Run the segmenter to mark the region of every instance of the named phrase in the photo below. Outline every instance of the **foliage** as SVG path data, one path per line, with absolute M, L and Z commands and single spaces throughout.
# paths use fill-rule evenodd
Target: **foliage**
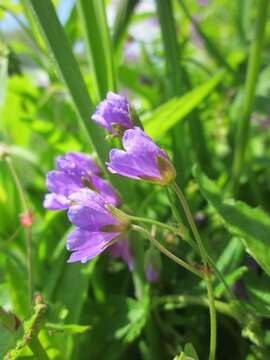
M 270 289 L 269 285 L 270 265 L 270 176 L 269 165 L 270 149 L 269 86 L 270 26 L 267 20 L 267 0 L 214 0 L 204 1 L 82 0 L 21 0 L 17 1 L 2 1 L 0 5 L 0 296 L 0 358 L 79 359 L 207 359 L 209 348 L 208 298 L 204 281 L 161 254 L 159 282 L 152 284 L 148 282 L 145 273 L 145 257 L 152 245 L 139 233 L 130 233 L 129 239 L 135 263 L 131 272 L 122 261 L 113 259 L 107 252 L 85 264 L 69 264 L 66 240 L 70 227 L 64 212 L 51 212 L 43 208 L 46 173 L 54 168 L 54 157 L 69 151 L 80 151 L 93 154 L 106 176 L 121 195 L 123 211 L 130 215 L 157 220 L 174 228 L 176 222 L 170 203 L 181 218 L 183 238 L 167 229 L 157 230 L 156 226 L 143 224 L 170 251 L 194 267 L 196 273 L 209 273 L 212 281 L 218 320 L 217 359 L 270 359 Z M 202 263 L 175 194 L 158 186 L 109 174 L 105 166 L 110 148 L 120 144 L 117 138 L 108 136 L 90 119 L 95 107 L 109 90 L 125 94 L 147 133 L 167 151 L 177 171 L 176 182 L 186 195 L 208 256 L 210 272 Z M 20 216 L 26 209 L 10 167 L 10 162 L 16 171 L 27 205 L 33 212 L 33 225 L 27 229 L 21 225 Z M 29 261 L 29 245 L 31 250 L 32 265 Z

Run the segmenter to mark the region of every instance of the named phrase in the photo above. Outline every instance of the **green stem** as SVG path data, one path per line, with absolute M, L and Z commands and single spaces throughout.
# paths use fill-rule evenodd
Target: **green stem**
M 193 266 L 187 263 L 173 254 L 168 250 L 158 241 L 145 229 L 141 227 L 136 225 L 132 225 L 132 229 L 139 232 L 143 233 L 151 242 L 156 248 L 173 261 L 187 270 L 198 276 L 203 279 L 204 279 L 204 277 L 202 273 Z
M 174 181 L 171 185 L 172 188 L 175 192 L 179 200 L 184 211 L 192 232 L 198 246 L 198 247 L 206 273 L 205 280 L 206 278 L 207 289 L 209 301 L 210 319 L 210 347 L 209 360 L 215 360 L 216 344 L 216 334 L 217 330 L 216 317 L 216 313 L 214 295 L 212 286 L 211 275 L 208 269 L 208 256 L 198 231 L 191 212 L 187 202 L 184 195 L 180 189 Z
M 181 229 L 173 226 L 168 225 L 152 219 L 132 216 L 128 216 L 129 219 L 135 221 L 152 224 L 170 231 L 182 237 L 184 241 L 185 241 L 197 252 L 199 251 L 198 250 L 195 242 L 190 238 L 188 234 L 185 237 L 186 232 L 183 227 L 183 230 L 181 233 Z M 208 261 L 211 265 L 217 277 L 223 284 L 225 288 L 227 299 L 229 300 L 236 298 L 226 282 L 221 273 L 216 266 L 212 258 L 207 254 L 207 257 Z M 181 218 L 178 213 L 175 205 L 168 188 L 166 188 L 170 204 L 176 220 L 182 227 L 182 223 Z
M 33 278 L 32 247 L 32 232 L 30 227 L 25 229 L 26 240 L 27 248 L 27 260 L 28 278 L 29 300 L 29 305 L 31 306 L 33 295 Z M 16 170 L 10 157 L 6 157 L 5 159 L 8 166 L 13 179 L 20 198 L 23 209 L 25 213 L 29 211 L 29 209 L 22 185 L 18 176 Z
M 29 347 L 35 356 L 38 360 L 49 360 L 49 358 L 46 352 L 42 346 L 37 336 L 32 338 L 29 344 Z
M 177 308 L 181 308 L 190 305 L 197 305 L 209 307 L 209 302 L 208 298 L 189 295 L 169 295 L 165 296 L 162 296 L 155 299 L 154 298 L 153 307 L 163 305 L 166 310 L 172 310 Z M 234 319 L 239 320 L 238 314 L 232 309 L 230 305 L 221 301 L 215 300 L 215 306 L 217 311 Z
M 29 347 L 35 356 L 38 360 L 49 360 L 49 358 L 47 354 L 43 348 L 37 336 L 34 336 L 29 343 Z M 7 313 L 1 306 L 0 308 L 0 320 L 3 324 L 11 333 L 15 333 L 16 329 L 15 328 L 15 319 L 13 315 L 9 313 Z
M 165 187 L 166 191 L 170 206 L 171 206 L 172 212 L 176 221 L 176 222 L 180 224 L 182 221 L 175 204 L 174 200 L 170 191 L 169 187 Z
M 250 123 L 250 117 L 253 110 L 255 94 L 255 90 L 260 66 L 266 22 L 267 20 L 267 13 L 269 2 L 269 0 L 258 0 L 257 3 L 258 10 L 257 14 L 255 30 L 255 35 L 251 45 L 245 84 L 244 97 L 242 107 L 242 116 L 240 120 L 236 135 L 234 159 L 233 158 L 232 179 L 232 185 L 234 194 L 238 194 L 239 182 L 239 178 L 241 174 L 244 163 L 246 150 L 248 144 Z
M 180 234 L 180 230 L 173 226 L 168 225 L 164 223 L 162 223 L 156 220 L 147 218 L 140 217 L 128 215 L 128 219 L 132 221 L 146 223 L 154 225 L 158 225 L 157 226 L 165 229 L 174 233 L 177 233 L 179 236 Z

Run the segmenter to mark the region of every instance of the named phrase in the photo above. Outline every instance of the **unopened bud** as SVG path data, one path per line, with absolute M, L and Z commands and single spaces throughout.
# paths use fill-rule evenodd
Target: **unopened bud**
M 30 209 L 26 212 L 22 213 L 19 215 L 20 221 L 21 226 L 25 228 L 31 227 L 33 223 L 33 213 L 31 209 Z

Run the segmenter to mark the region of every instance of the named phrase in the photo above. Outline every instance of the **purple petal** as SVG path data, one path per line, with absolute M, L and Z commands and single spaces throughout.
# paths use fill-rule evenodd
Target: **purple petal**
M 121 258 L 128 266 L 130 271 L 133 270 L 134 264 L 133 259 L 130 252 L 128 241 L 128 239 L 121 239 L 123 240 L 119 240 L 112 245 L 110 246 L 109 251 L 110 256 L 111 256 L 114 258 Z
M 52 210 L 63 210 L 68 208 L 70 203 L 70 200 L 65 196 L 60 194 L 50 193 L 51 194 L 46 194 L 44 199 L 43 206 L 45 208 Z
M 46 185 L 49 191 L 53 193 L 64 195 L 64 196 L 68 196 L 74 192 L 78 191 L 82 186 L 80 180 L 74 176 L 67 174 L 64 173 L 60 171 L 51 171 L 47 174 L 46 181 Z
M 113 173 L 117 173 L 121 175 L 136 179 L 140 179 L 140 177 L 139 177 L 141 173 L 136 167 L 136 163 L 134 163 L 132 156 L 126 152 L 122 150 L 114 149 L 112 149 L 109 154 L 110 162 L 107 163 L 108 170 Z
M 112 215 L 97 211 L 94 209 L 87 206 L 78 205 L 74 205 L 69 208 L 68 213 L 68 217 L 71 223 L 86 230 L 93 231 L 98 231 L 104 226 L 117 224 L 117 221 Z
M 119 223 L 117 219 L 110 214 L 106 207 L 106 203 L 100 195 L 89 189 L 84 188 L 78 192 L 73 194 L 68 198 L 77 204 L 70 206 L 68 213 L 68 218 L 73 224 L 86 230 L 95 231 L 99 231 L 101 227 L 108 225 L 113 225 Z
M 78 191 L 72 194 L 71 194 L 69 198 L 74 202 L 87 206 L 92 207 L 99 211 L 103 211 L 107 214 L 106 203 L 106 202 L 104 198 L 100 195 L 95 192 L 94 191 L 87 188 L 83 188 Z
M 84 263 L 89 260 L 98 255 L 103 251 L 104 251 L 114 237 L 119 234 L 111 233 L 91 232 L 80 229 L 76 229 L 69 233 L 67 243 L 67 250 L 74 251 L 67 262 L 75 262 L 80 261 Z
M 197 0 L 198 4 L 202 6 L 208 5 L 208 0 Z
M 134 154 L 152 154 L 156 156 L 159 155 L 167 158 L 166 153 L 159 148 L 153 141 L 141 128 L 137 127 L 133 128 L 135 129 L 126 130 L 122 140 L 124 149 L 128 152 Z
M 113 124 L 119 125 L 125 129 L 133 128 L 133 125 L 129 113 L 128 107 L 128 103 L 126 98 L 118 94 L 112 92 L 108 92 L 106 99 L 101 102 L 97 107 L 95 112 L 92 117 L 92 120 L 108 130 L 112 133 L 116 133 L 115 132 L 112 126 Z
M 122 140 L 123 146 L 126 151 L 114 149 L 110 151 L 110 162 L 107 164 L 108 168 L 111 172 L 137 179 L 140 178 L 147 177 L 159 180 L 162 178 L 156 162 L 157 156 L 163 157 L 168 159 L 167 154 L 163 151 L 139 128 L 135 127 L 134 129 L 126 130 Z
M 57 169 L 69 174 L 78 176 L 79 177 L 95 174 L 97 174 L 100 172 L 100 168 L 96 165 L 95 161 L 93 160 L 91 156 L 78 152 L 69 152 L 62 156 L 57 157 L 56 161 L 56 165 Z
M 109 183 L 109 182 L 97 176 L 92 176 L 91 180 L 95 188 L 100 191 L 100 195 L 104 198 L 105 201 L 112 205 L 116 207 L 119 205 L 119 198 L 116 192 L 113 188 Z

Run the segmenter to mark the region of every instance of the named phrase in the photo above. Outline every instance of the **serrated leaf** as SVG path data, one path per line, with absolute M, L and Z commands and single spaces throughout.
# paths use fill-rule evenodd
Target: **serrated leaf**
M 116 330 L 115 334 L 116 338 L 121 339 L 126 343 L 130 343 L 136 339 L 140 334 L 145 325 L 147 318 L 147 311 L 148 313 L 147 307 L 145 303 L 136 301 L 132 299 L 127 299 L 126 303 L 128 311 L 127 314 L 127 321 L 128 321 L 125 325 L 120 328 Z
M 231 233 L 240 237 L 246 250 L 252 255 L 269 276 L 270 274 L 270 218 L 259 208 L 253 208 L 244 203 L 245 202 L 224 199 L 221 192 L 213 181 L 212 181 L 203 174 L 198 167 L 194 167 L 194 175 L 198 183 L 201 192 L 208 202 L 212 205 L 223 220 L 226 227 Z

